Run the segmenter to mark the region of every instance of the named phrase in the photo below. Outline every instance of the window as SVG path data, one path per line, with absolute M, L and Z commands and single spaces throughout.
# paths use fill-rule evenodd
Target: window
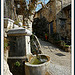
M 53 32 L 53 22 L 54 21 L 50 22 L 50 34 L 54 33 Z

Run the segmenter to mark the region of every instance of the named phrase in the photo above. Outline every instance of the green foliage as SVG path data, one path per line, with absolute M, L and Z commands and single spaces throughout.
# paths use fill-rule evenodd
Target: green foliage
M 18 67 L 20 66 L 20 62 L 18 60 L 14 65 Z
M 67 45 L 64 41 L 64 47 L 69 47 L 71 45 Z
M 64 45 L 65 47 L 69 47 L 69 45 Z
M 8 41 L 5 37 L 4 39 L 4 50 L 6 50 L 8 46 Z
M 35 52 L 35 50 L 32 50 L 32 52 Z
M 8 45 L 8 43 L 4 43 L 4 47 L 5 49 Z

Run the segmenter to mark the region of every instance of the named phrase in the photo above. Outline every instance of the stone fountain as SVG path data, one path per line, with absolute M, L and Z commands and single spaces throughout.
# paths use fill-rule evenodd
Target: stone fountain
M 8 58 L 8 62 L 10 69 L 11 72 L 15 75 L 25 75 L 25 69 L 24 67 L 25 63 L 24 65 L 25 61 L 29 61 L 27 59 L 27 55 L 31 55 L 30 42 L 30 37 L 32 34 L 30 31 L 21 27 L 18 28 L 14 29 L 12 29 L 8 30 L 7 37 L 9 39 L 9 43 L 10 49 L 8 55 L 9 53 Z
M 10 69 L 11 72 L 15 75 L 46 75 L 46 71 L 47 72 L 49 68 L 48 68 L 50 64 L 50 57 L 46 55 L 42 54 L 38 54 L 34 55 L 31 54 L 30 41 L 30 37 L 32 34 L 30 31 L 21 27 L 18 28 L 9 30 L 8 31 L 8 35 L 7 33 L 8 36 L 10 48 L 9 53 L 8 62 Z

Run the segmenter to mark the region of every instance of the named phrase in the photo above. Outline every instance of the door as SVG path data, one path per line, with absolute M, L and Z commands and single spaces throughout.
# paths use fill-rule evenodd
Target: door
M 53 32 L 53 22 L 54 21 L 50 22 L 50 34 L 54 33 Z

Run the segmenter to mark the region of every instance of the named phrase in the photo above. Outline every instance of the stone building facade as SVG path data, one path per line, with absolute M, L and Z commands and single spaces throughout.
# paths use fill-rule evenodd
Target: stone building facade
M 52 0 L 48 2 L 45 7 L 40 9 L 40 10 L 36 12 L 35 17 L 36 18 L 40 18 L 38 19 L 45 18 L 47 21 L 47 25 L 45 25 L 46 29 L 43 31 L 47 33 L 46 30 L 48 31 L 48 35 L 50 36 L 53 32 L 56 32 L 56 20 L 55 22 L 56 18 L 56 5 L 54 4 L 56 4 L 55 0 Z M 49 38 L 50 37 L 48 37 L 48 38 Z
M 63 39 L 66 39 L 71 40 L 71 0 L 62 0 L 61 5 L 62 3 L 61 8 L 59 11 L 55 11 L 57 12 L 56 17 L 56 31 L 59 35 L 59 36 L 61 40 L 63 36 Z
M 46 19 L 49 23 L 48 25 L 49 37 L 50 39 L 51 34 L 56 33 L 60 34 L 59 35 L 60 40 L 62 35 L 63 36 L 64 34 L 64 39 L 66 35 L 69 39 L 70 41 L 71 37 L 71 0 L 52 0 L 50 1 L 45 5 L 47 6 L 41 9 L 37 12 L 36 13 L 35 18 L 38 18 L 45 17 Z M 63 23 L 64 25 L 64 26 L 62 29 L 61 26 Z

